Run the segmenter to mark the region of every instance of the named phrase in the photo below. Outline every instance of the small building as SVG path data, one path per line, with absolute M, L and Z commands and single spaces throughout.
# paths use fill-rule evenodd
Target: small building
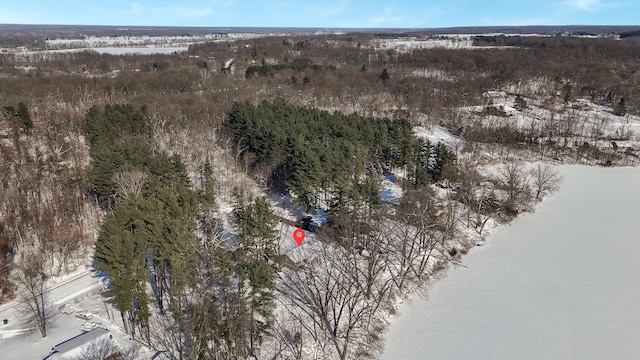
M 575 106 L 573 107 L 579 110 L 586 111 L 593 111 L 595 110 L 595 106 L 585 103 L 581 103 L 583 104 L 578 104 Z
M 117 343 L 107 329 L 97 327 L 90 331 L 81 334 L 58 344 L 53 347 L 50 354 L 43 360 L 48 360 L 79 359 L 86 355 L 97 351 L 107 357 L 112 355 L 117 352 L 118 348 Z
M 575 103 L 574 103 L 572 107 L 577 110 L 588 111 L 593 111 L 597 108 L 594 104 L 587 100 L 583 99 L 577 99 Z

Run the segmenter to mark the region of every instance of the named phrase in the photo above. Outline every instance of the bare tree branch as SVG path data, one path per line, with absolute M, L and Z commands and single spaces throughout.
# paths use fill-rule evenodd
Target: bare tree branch
M 113 174 L 112 180 L 116 186 L 116 192 L 118 197 L 125 201 L 131 196 L 140 196 L 148 177 L 148 174 L 142 171 L 136 170 L 131 170 L 129 171 L 124 171 Z
M 535 199 L 538 200 L 543 196 L 558 190 L 563 178 L 558 171 L 548 164 L 538 164 L 535 168 L 531 170 L 531 176 L 533 181 L 533 185 L 535 193 Z

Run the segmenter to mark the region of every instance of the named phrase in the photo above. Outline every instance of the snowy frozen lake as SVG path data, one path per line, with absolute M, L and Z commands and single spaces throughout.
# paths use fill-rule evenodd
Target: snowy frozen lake
M 573 166 L 561 166 L 564 181 L 559 192 L 544 200 L 533 214 L 524 215 L 508 226 L 495 230 L 484 246 L 475 248 L 462 260 L 466 267 L 450 268 L 446 277 L 429 289 L 429 300 L 415 296 L 402 305 L 387 334 L 383 359 L 634 359 L 640 358 L 640 239 L 640 168 L 608 168 Z

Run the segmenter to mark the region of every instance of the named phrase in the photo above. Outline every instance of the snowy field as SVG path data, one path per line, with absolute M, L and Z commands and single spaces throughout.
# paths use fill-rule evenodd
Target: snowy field
M 142 55 L 165 54 L 169 54 L 186 52 L 189 48 L 186 46 L 171 46 L 167 47 L 157 46 L 151 46 L 147 47 L 107 47 L 85 48 L 74 48 L 61 50 L 31 51 L 16 53 L 16 56 L 21 59 L 32 59 L 37 56 L 46 56 L 50 54 L 56 54 L 73 53 L 87 51 L 94 51 L 100 54 L 121 55 Z
M 89 49 L 97 52 L 101 54 L 120 55 L 142 55 L 165 54 L 180 53 L 188 51 L 188 46 L 181 46 L 183 47 L 175 46 L 168 47 L 156 46 L 158 47 L 153 46 L 149 47 L 102 47 Z
M 640 263 L 637 259 L 640 249 L 640 168 L 607 168 L 572 166 L 561 166 L 560 170 L 565 179 L 558 193 L 544 200 L 535 213 L 522 216 L 506 227 L 497 229 L 482 247 L 474 248 L 463 260 L 465 267 L 450 268 L 447 277 L 430 288 L 428 301 L 416 295 L 402 305 L 388 332 L 383 359 L 640 359 L 640 289 L 638 278 Z

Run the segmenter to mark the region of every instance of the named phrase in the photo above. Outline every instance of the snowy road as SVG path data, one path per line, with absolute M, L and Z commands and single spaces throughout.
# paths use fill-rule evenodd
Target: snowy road
M 74 316 L 75 312 L 86 311 L 92 314 L 90 324 L 100 326 L 110 331 L 119 345 L 127 349 L 137 344 L 130 341 L 121 324 L 120 318 L 114 316 L 119 313 L 112 305 L 108 304 L 100 294 L 100 280 L 92 270 L 85 269 L 58 279 L 47 288 L 46 295 L 52 311 L 48 318 L 47 335 L 44 339 L 38 331 L 25 331 L 24 321 L 26 317 L 20 313 L 20 304 L 14 302 L 0 306 L 0 360 L 43 359 L 49 354 L 53 346 L 80 334 L 87 325 L 87 321 Z M 149 350 L 141 348 L 138 356 L 130 359 L 149 359 L 154 354 Z M 62 313 L 59 308 L 64 304 L 69 313 Z M 4 318 L 10 320 L 7 325 L 1 323 Z
M 46 301 L 57 309 L 58 306 L 73 299 L 81 296 L 97 288 L 99 282 L 95 275 L 95 273 L 89 270 L 82 270 L 65 277 L 56 283 L 49 286 L 45 292 Z M 6 304 L 0 305 L 0 333 L 7 332 L 19 329 L 23 315 L 20 314 L 20 307 L 19 301 L 15 300 Z M 5 319 L 9 321 L 5 326 L 1 321 Z

